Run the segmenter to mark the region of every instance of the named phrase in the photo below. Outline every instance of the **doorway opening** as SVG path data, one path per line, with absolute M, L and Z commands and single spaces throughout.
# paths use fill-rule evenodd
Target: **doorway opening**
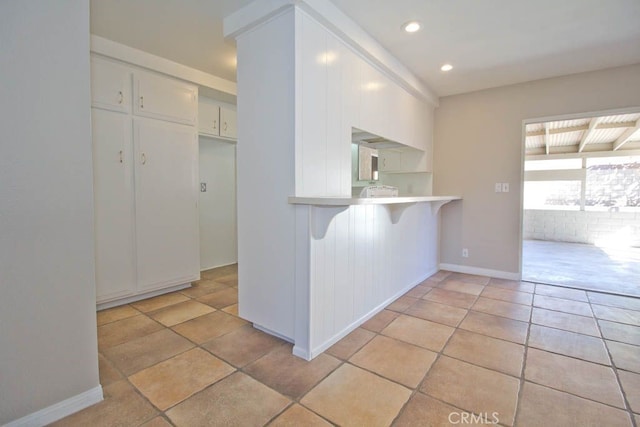
M 640 297 L 640 108 L 579 116 L 547 118 L 524 122 L 524 162 L 522 248 L 522 280 Z

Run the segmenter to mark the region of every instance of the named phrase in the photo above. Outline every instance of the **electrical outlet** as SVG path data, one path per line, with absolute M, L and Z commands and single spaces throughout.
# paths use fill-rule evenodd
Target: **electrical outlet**
M 502 183 L 502 192 L 507 193 L 509 192 L 509 183 Z
M 467 248 L 463 248 L 462 251 L 462 257 L 467 258 L 469 257 L 469 252 Z
M 200 191 L 202 192 L 206 192 L 207 190 L 207 184 L 205 183 L 200 183 Z
M 502 192 L 502 183 L 495 183 L 495 192 L 498 193 Z

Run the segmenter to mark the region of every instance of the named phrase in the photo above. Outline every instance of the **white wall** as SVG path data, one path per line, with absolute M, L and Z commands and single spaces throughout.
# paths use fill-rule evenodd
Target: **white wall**
M 434 160 L 434 194 L 458 194 L 464 197 L 462 202 L 443 206 L 441 237 L 441 263 L 466 267 L 481 268 L 515 274 L 520 271 L 520 249 L 522 157 L 522 123 L 524 119 L 640 106 L 640 64 L 629 66 L 532 82 L 442 98 L 435 117 Z M 508 193 L 494 193 L 495 182 L 508 182 L 512 190 Z M 469 258 L 461 258 L 462 247 L 469 248 Z
M 528 239 L 605 245 L 640 246 L 640 212 L 572 211 L 528 209 L 524 211 L 523 228 L 523 238 Z
M 89 2 L 85 0 L 60 0 L 53 2 L 6 0 L 0 4 L 0 130 L 1 134 L 0 171 L 0 316 L 0 424 L 4 424 L 99 387 L 96 334 L 91 141 L 90 126 L 89 49 Z
M 200 260 L 201 270 L 204 270 L 237 262 L 237 230 L 236 207 L 236 144 L 202 136 L 199 139 L 199 165 L 200 183 L 207 183 L 207 192 L 199 192 L 200 234 Z

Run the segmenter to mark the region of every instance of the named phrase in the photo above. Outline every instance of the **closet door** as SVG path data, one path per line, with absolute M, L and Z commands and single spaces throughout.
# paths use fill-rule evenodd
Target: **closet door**
M 91 115 L 92 119 L 94 182 L 94 202 L 97 302 L 103 302 L 132 294 L 136 288 L 134 237 L 134 215 L 132 125 L 130 115 L 94 108 Z
M 145 291 L 186 282 L 197 279 L 199 275 L 199 237 L 197 195 L 198 175 L 197 146 L 197 133 L 194 127 L 137 117 L 134 121 L 135 149 L 136 164 L 135 172 L 136 226 L 138 290 Z

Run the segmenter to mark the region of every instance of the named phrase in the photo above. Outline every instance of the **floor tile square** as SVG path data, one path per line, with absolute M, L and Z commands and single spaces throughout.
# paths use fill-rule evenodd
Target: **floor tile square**
M 154 297 L 142 300 L 129 304 L 141 312 L 146 313 L 160 309 L 175 304 L 189 300 L 190 298 L 178 292 L 171 293 Z
M 218 282 L 226 285 L 232 287 L 237 287 L 238 285 L 238 277 L 237 273 L 222 276 L 215 279 Z
M 610 352 L 614 364 L 617 368 L 640 373 L 640 346 L 638 346 L 612 341 L 607 341 L 607 346 Z
M 170 409 L 166 414 L 177 427 L 205 426 L 261 426 L 266 424 L 290 403 L 288 399 L 278 393 L 241 372 L 237 372 Z
M 245 325 L 224 335 L 218 337 L 202 345 L 202 347 L 231 364 L 237 367 L 242 367 L 252 362 L 275 348 L 284 344 L 284 341 L 254 328 L 252 325 Z
M 446 278 L 449 280 L 456 281 L 473 284 L 478 284 L 483 286 L 488 284 L 491 278 L 486 276 L 475 275 L 463 273 L 453 273 Z
M 516 422 L 519 427 L 564 426 L 631 426 L 629 416 L 627 412 L 562 392 L 525 381 Z
M 123 305 L 121 306 L 103 310 L 97 312 L 97 325 L 100 326 L 119 320 L 135 316 L 141 314 L 140 312 L 129 305 Z
M 436 427 L 449 426 L 457 424 L 468 426 L 478 426 L 490 424 L 494 420 L 489 413 L 489 422 L 474 422 L 470 418 L 466 418 L 464 424 L 461 423 L 463 411 L 459 409 L 432 398 L 422 393 L 415 393 L 406 405 L 392 426 L 397 427 Z
M 368 343 L 349 360 L 353 364 L 374 372 L 386 378 L 400 383 L 411 388 L 417 387 L 437 357 L 437 353 L 394 339 L 379 335 Z
M 625 309 L 640 311 L 640 298 L 636 298 L 614 295 L 592 292 L 588 292 L 588 296 L 590 301 L 594 304 L 609 306 L 612 306 Z
M 618 407 L 624 408 L 624 402 L 612 368 L 540 350 L 528 348 L 525 372 L 525 378 L 530 381 L 556 389 Z
M 502 372 L 516 377 L 520 377 L 524 358 L 524 346 L 510 342 L 474 333 L 459 329 L 453 335 L 444 349 L 443 354 L 480 366 Z
M 423 299 L 430 301 L 467 309 L 473 305 L 478 296 L 467 293 L 452 291 L 440 288 L 435 288 L 423 297 Z
M 640 326 L 640 311 L 629 310 L 621 308 L 605 306 L 593 304 L 592 305 L 595 316 L 599 319 L 607 320 L 636 326 Z
M 218 282 L 211 280 L 200 280 L 200 281 L 193 283 L 191 287 L 181 290 L 180 293 L 187 296 L 191 298 L 198 298 L 212 293 L 216 291 L 223 290 L 228 288 L 228 286 Z
M 623 390 L 626 396 L 631 408 L 633 412 L 640 414 L 640 374 L 619 370 L 618 373 Z
M 607 339 L 636 345 L 640 345 L 640 326 L 636 326 L 602 320 L 598 320 L 602 333 L 603 337 Z
M 160 416 L 158 416 L 147 422 L 141 425 L 140 427 L 173 427 L 171 423 L 164 418 Z
M 454 328 L 448 326 L 414 317 L 405 315 L 401 315 L 388 325 L 381 333 L 387 336 L 437 352 L 441 350 L 454 331 Z
M 231 275 L 238 275 L 238 263 L 206 270 L 201 272 L 202 279 L 207 280 L 213 280 Z
M 534 307 L 532 315 L 532 323 L 587 335 L 599 337 L 600 333 L 595 319 L 591 317 L 580 316 L 572 314 Z
M 200 303 L 194 300 L 190 300 L 166 307 L 148 314 L 150 317 L 166 326 L 170 327 L 215 311 L 213 308 L 205 304 Z
M 109 360 L 99 353 L 98 355 L 99 369 L 99 378 L 101 386 L 105 387 L 124 378 L 122 375 L 112 364 Z
M 269 427 L 330 427 L 333 425 L 312 412 L 298 404 L 294 404 L 276 418 L 273 422 L 269 424 Z
M 441 356 L 436 362 L 429 372 L 419 391 L 463 409 L 476 413 L 496 413 L 502 424 L 513 425 L 514 418 L 518 396 L 519 380 L 513 377 L 444 356 Z
M 406 293 L 405 292 L 405 296 L 416 298 L 420 298 L 432 290 L 432 287 L 425 286 L 419 284 Z
M 103 353 L 113 364 L 116 367 L 127 376 L 174 356 L 194 347 L 193 343 L 168 329 L 164 329 L 150 334 L 104 350 Z
M 223 311 L 237 317 L 239 315 L 238 310 L 238 304 L 233 304 L 222 309 L 222 311 Z
M 326 353 L 343 360 L 347 360 L 374 337 L 375 333 L 362 328 L 357 328 L 339 341 L 327 350 Z
M 438 288 L 444 289 L 446 290 L 459 292 L 477 296 L 483 291 L 484 285 L 456 280 L 451 279 L 447 279 L 438 285 Z
M 234 368 L 200 348 L 195 348 L 137 373 L 129 377 L 130 382 L 157 407 L 163 411 L 193 395 L 199 391 L 234 372 Z
M 103 388 L 104 400 L 83 410 L 69 416 L 50 425 L 60 427 L 67 426 L 71 427 L 80 426 L 119 426 L 138 425 L 157 416 L 157 410 L 142 397 L 135 390 L 125 379 L 111 384 Z
M 98 345 L 100 351 L 152 333 L 163 329 L 162 325 L 156 322 L 145 315 L 138 315 L 132 317 L 109 323 L 98 327 Z
M 379 332 L 383 329 L 396 318 L 399 314 L 393 311 L 387 310 L 385 309 L 378 313 L 370 319 L 365 322 L 360 326 L 363 328 L 375 332 Z
M 235 288 L 227 288 L 225 289 L 219 290 L 201 297 L 197 300 L 203 303 L 219 309 L 238 303 L 238 290 Z
M 494 287 L 512 290 L 521 292 L 534 293 L 535 285 L 529 282 L 518 281 L 503 279 L 491 278 L 488 285 Z
M 418 300 L 418 298 L 407 296 L 406 295 L 397 299 L 386 307 L 387 311 L 388 310 L 399 312 L 403 312 L 406 310 Z
M 244 368 L 245 372 L 283 395 L 292 397 L 296 399 L 303 395 L 340 365 L 339 360 L 327 354 L 321 354 L 311 361 L 307 361 L 293 355 L 291 345 L 282 345 Z
M 429 277 L 427 280 L 430 280 L 439 282 L 445 279 L 451 275 L 452 273 L 448 271 L 441 270 Z
M 521 344 L 525 344 L 528 328 L 528 323 L 478 312 L 471 311 L 460 325 L 460 328 L 466 330 L 493 337 Z
M 591 317 L 592 313 L 591 309 L 588 303 L 581 302 L 542 295 L 534 295 L 534 306 L 550 310 Z
M 247 322 L 239 318 L 220 311 L 216 311 L 209 314 L 184 322 L 173 327 L 173 330 L 194 342 L 200 344 L 221 336 L 241 327 L 247 324 Z
M 590 302 L 585 291 L 581 290 L 549 285 L 537 284 L 535 290 L 536 294 L 549 296 L 566 299 L 584 302 Z
M 603 340 L 599 338 L 562 330 L 536 325 L 531 325 L 528 343 L 529 347 L 532 347 L 577 358 L 588 361 L 607 365 L 611 364 Z
M 308 393 L 301 401 L 303 405 L 333 422 L 341 426 L 389 426 L 411 395 L 411 391 L 405 387 L 349 364 L 344 364 L 336 370 Z
M 531 307 L 527 306 L 494 299 L 482 297 L 480 297 L 473 306 L 472 310 L 517 320 L 528 322 L 530 318 L 531 311 Z
M 533 301 L 533 295 L 527 292 L 523 292 L 507 289 L 491 286 L 487 286 L 480 295 L 484 297 L 508 302 L 526 305 L 531 305 Z
M 405 312 L 406 314 L 439 323 L 454 327 L 458 325 L 467 314 L 468 310 L 432 302 L 425 300 L 419 300 Z

